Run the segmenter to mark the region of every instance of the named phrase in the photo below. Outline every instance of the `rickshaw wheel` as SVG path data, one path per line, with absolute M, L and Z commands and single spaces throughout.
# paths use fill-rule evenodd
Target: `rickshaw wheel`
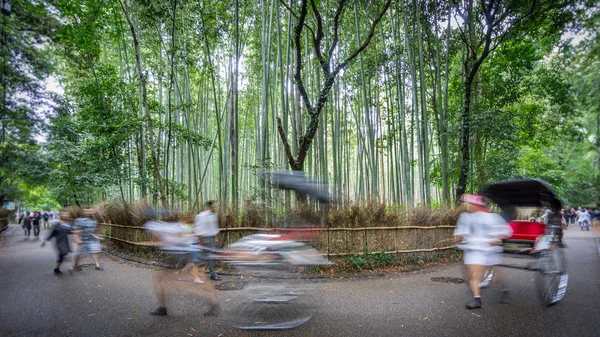
M 566 292 L 568 277 L 566 270 L 566 260 L 563 252 L 561 248 L 554 244 L 548 249 L 540 252 L 536 277 L 536 285 L 539 297 L 543 305 L 550 306 L 559 302 L 564 296 Z
M 304 301 L 302 292 L 296 287 L 284 283 L 280 284 L 256 285 L 251 286 L 245 289 L 246 294 L 240 304 L 233 308 L 231 312 L 233 317 L 231 322 L 233 327 L 243 330 L 281 330 L 294 328 L 307 322 L 312 316 L 311 310 L 309 310 Z

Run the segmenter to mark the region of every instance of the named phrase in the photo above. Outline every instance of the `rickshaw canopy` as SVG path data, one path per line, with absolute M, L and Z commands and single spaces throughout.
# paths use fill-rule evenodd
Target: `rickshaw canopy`
M 482 195 L 494 202 L 504 210 L 516 207 L 534 207 L 549 208 L 554 212 L 560 211 L 562 207 L 562 203 L 555 191 L 544 181 L 535 179 L 522 179 L 518 180 L 512 180 L 493 183 L 484 187 L 480 193 Z

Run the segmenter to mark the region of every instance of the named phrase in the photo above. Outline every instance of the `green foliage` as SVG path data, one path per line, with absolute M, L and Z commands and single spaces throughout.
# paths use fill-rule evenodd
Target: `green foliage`
M 58 23 L 44 3 L 27 1 L 11 2 L 12 10 L 10 16 L 3 16 L 2 33 L 4 39 L 0 53 L 2 77 L 0 91 L 4 98 L 1 117 L 2 127 L 0 134 L 0 203 L 7 199 L 18 199 L 22 194 L 21 183 L 42 183 L 47 175 L 47 154 L 39 152 L 36 138 L 44 133 L 44 120 L 40 116 L 44 110 L 49 108 L 49 95 L 43 91 L 43 80 L 51 73 L 53 66 L 50 49 L 40 47 L 52 40 Z
M 350 254 L 346 257 L 353 267 L 358 270 L 367 270 L 387 267 L 398 264 L 397 256 L 394 254 L 390 254 L 383 251 L 375 253 L 370 253 L 368 249 L 362 254 Z
M 33 210 L 57 210 L 62 207 L 56 200 L 51 190 L 47 187 L 43 185 L 36 185 L 32 186 L 19 186 L 24 192 L 21 201 L 23 205 L 26 209 Z

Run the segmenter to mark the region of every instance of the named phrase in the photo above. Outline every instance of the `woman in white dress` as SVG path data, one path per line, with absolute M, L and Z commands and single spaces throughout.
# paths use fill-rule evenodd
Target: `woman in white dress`
M 472 302 L 466 305 L 466 308 L 471 309 L 481 308 L 480 284 L 485 269 L 500 263 L 502 249 L 501 244 L 503 238 L 509 238 L 512 234 L 512 229 L 502 217 L 498 214 L 490 212 L 485 203 L 483 197 L 476 195 L 466 194 L 461 197 L 461 200 L 466 206 L 467 211 L 462 213 L 459 217 L 454 235 L 454 241 L 460 244 L 456 245 L 464 251 L 463 256 L 467 270 L 469 279 L 469 285 L 472 291 L 474 298 Z M 509 299 L 509 293 L 505 287 L 503 295 L 502 302 L 507 303 Z M 496 273 L 495 278 L 502 277 Z

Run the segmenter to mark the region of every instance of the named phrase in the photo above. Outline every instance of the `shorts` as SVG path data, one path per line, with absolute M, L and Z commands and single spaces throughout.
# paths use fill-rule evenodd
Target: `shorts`
M 86 241 L 81 244 L 78 249 L 78 253 L 83 254 L 87 254 L 85 253 L 91 254 L 100 253 L 102 249 L 101 245 L 99 240 L 89 240 L 91 241 Z
M 493 266 L 501 263 L 501 256 L 499 253 L 478 251 L 466 251 L 463 253 L 464 265 L 476 265 Z

